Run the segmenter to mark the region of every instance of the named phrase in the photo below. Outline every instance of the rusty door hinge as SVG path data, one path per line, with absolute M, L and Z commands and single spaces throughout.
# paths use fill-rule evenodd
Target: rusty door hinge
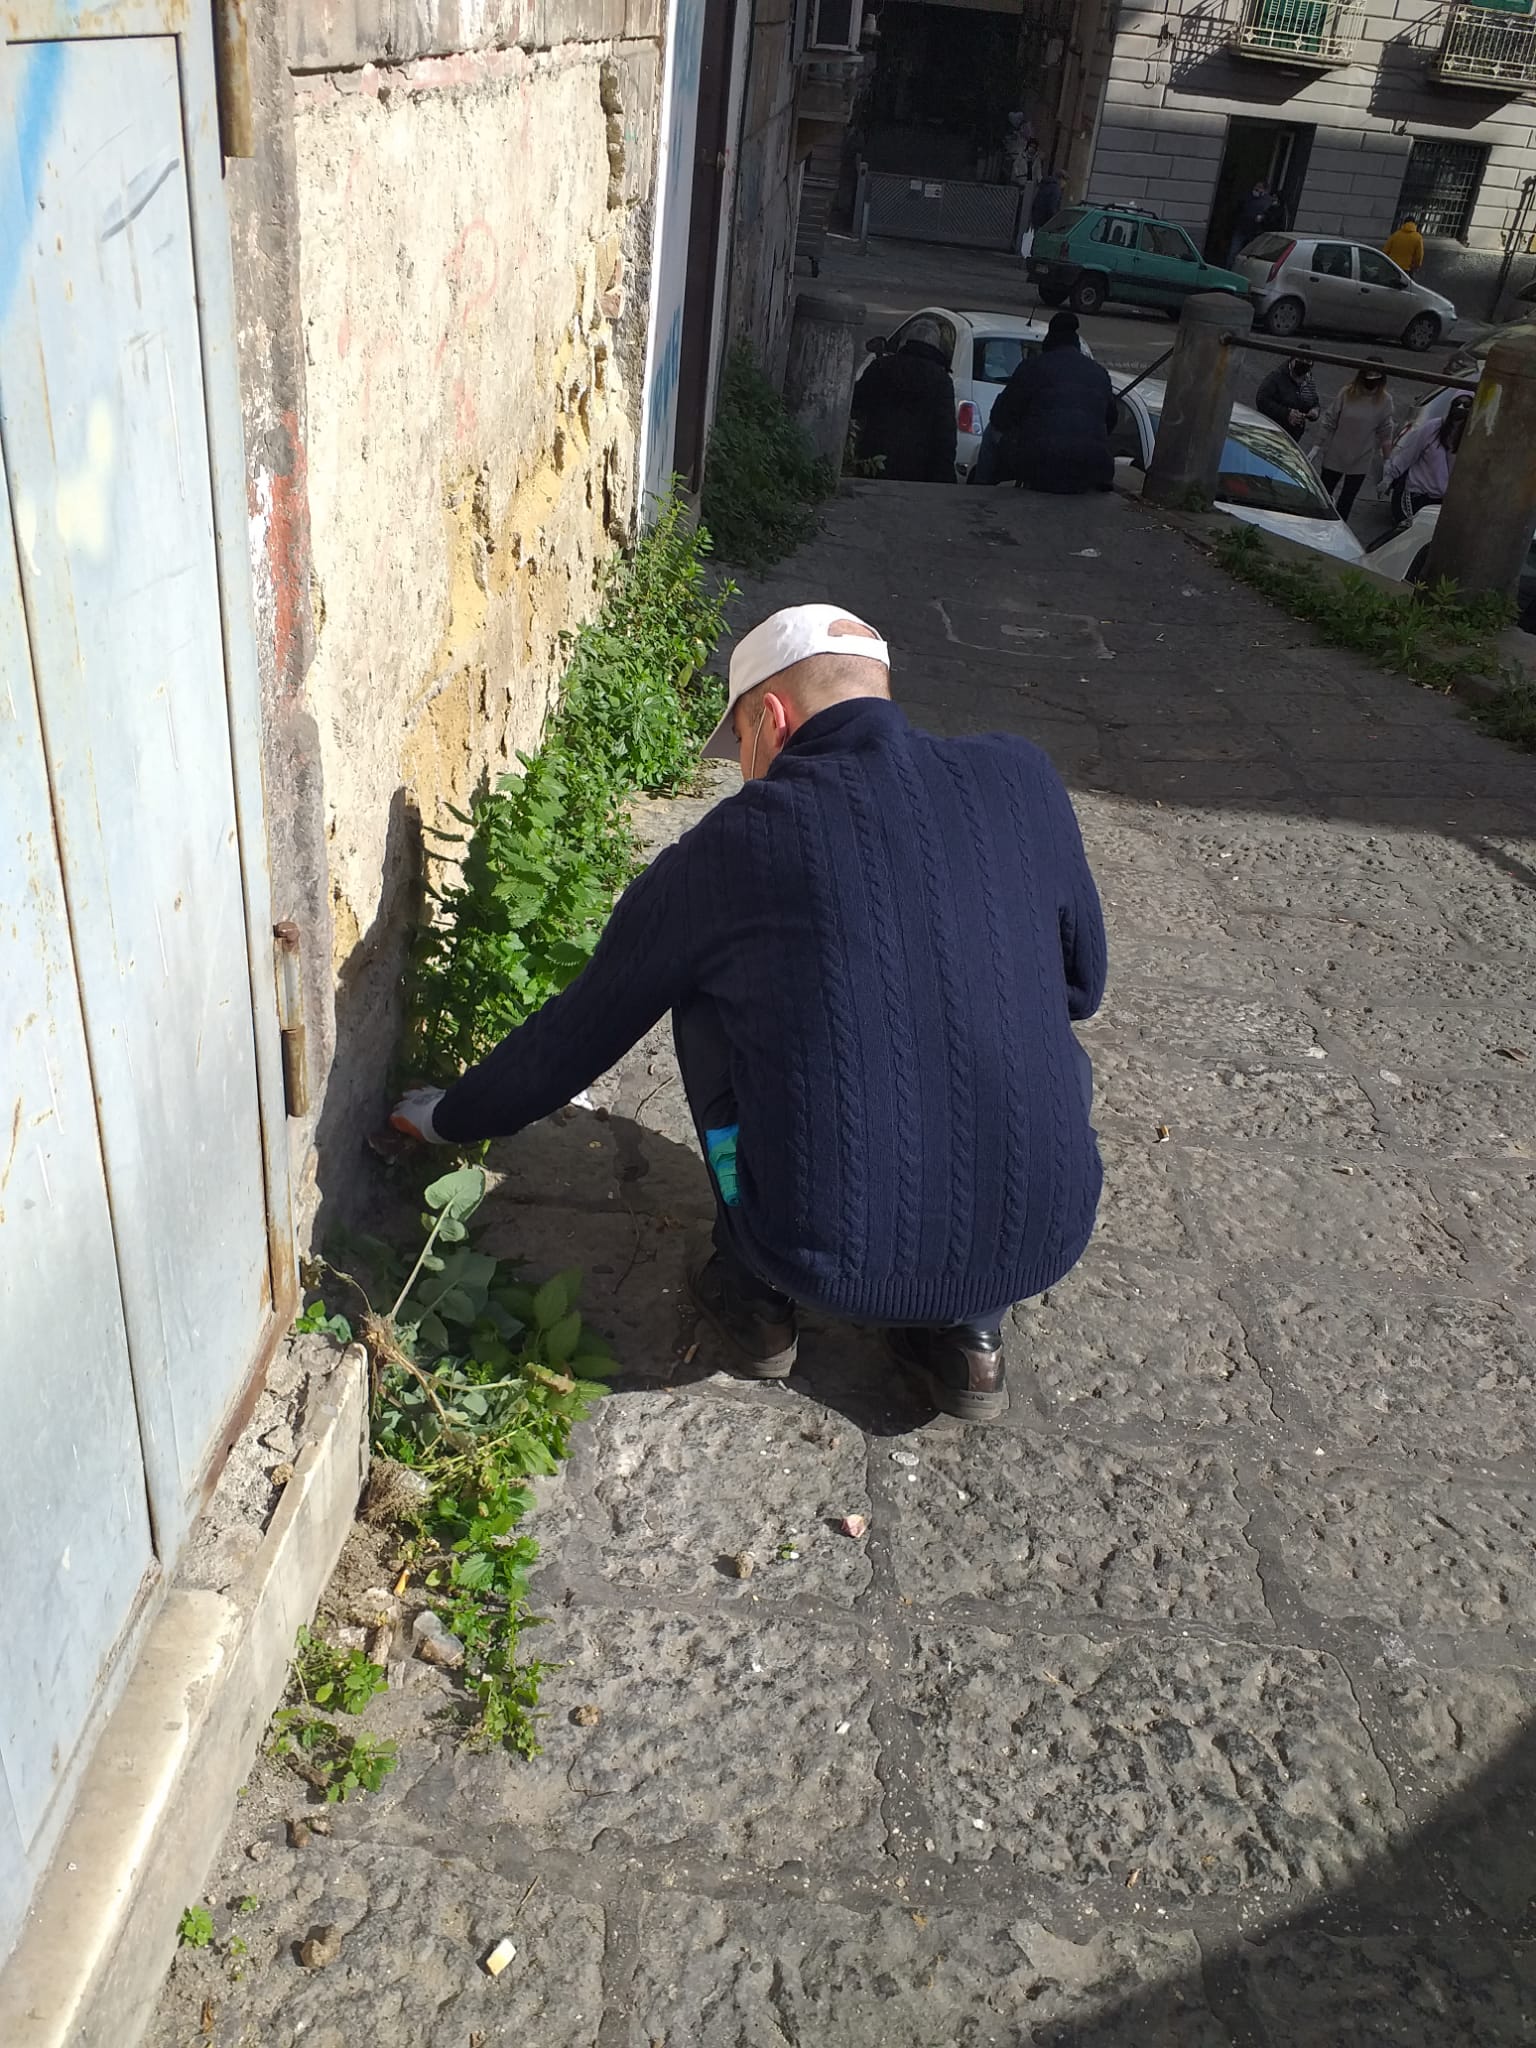
M 283 920 L 273 927 L 277 948 L 277 976 L 282 1064 L 286 1114 L 293 1118 L 309 1114 L 310 1101 L 303 999 L 300 929 L 292 920 Z

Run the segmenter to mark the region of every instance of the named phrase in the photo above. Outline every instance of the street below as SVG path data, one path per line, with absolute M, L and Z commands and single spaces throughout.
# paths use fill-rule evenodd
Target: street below
M 1071 787 L 1107 912 L 1110 995 L 1088 1028 L 1107 1181 L 1096 1239 L 1070 1280 L 1011 1319 L 1011 1412 L 991 1430 L 936 1419 L 893 1375 L 874 1334 L 807 1317 L 795 1376 L 779 1386 L 740 1382 L 681 1310 L 684 1260 L 706 1232 L 711 1203 L 665 1027 L 562 1115 L 495 1149 L 485 1246 L 541 1275 L 581 1266 L 589 1315 L 627 1366 L 530 1528 L 543 1545 L 544 1751 L 532 1762 L 455 1746 L 446 1675 L 413 1662 L 369 1722 L 401 1741 L 400 1771 L 297 1848 L 284 1831 L 304 1788 L 266 1759 L 231 1822 L 213 1893 L 253 1893 L 240 1981 L 214 1955 L 181 1952 L 149 2040 L 317 2048 L 950 2048 L 1325 2048 L 1391 2042 L 1510 2048 L 1536 2034 L 1536 1735 L 1536 1246 L 1536 792 L 1530 760 L 1481 735 L 1447 702 L 1315 642 L 1134 501 L 861 483 L 826 507 L 821 535 L 734 601 L 734 631 L 791 602 L 844 603 L 890 638 L 895 695 L 935 732 L 1016 731 L 1044 746 Z M 644 809 L 658 845 L 733 785 L 715 770 L 701 797 Z M 294 1952 L 316 1922 L 338 1929 L 335 1960 L 306 1970 Z M 1114 321 L 1100 329 L 1171 341 L 1169 322 Z M 494 1980 L 481 1960 L 505 1936 L 517 1954 Z
M 1047 322 L 1053 309 L 1041 305 L 1021 259 L 1009 253 L 874 237 L 862 254 L 856 237 L 831 235 L 820 260 L 817 288 L 866 304 L 869 335 L 879 334 L 925 305 L 1023 315 Z M 1173 345 L 1177 324 L 1160 311 L 1121 306 L 1081 319 L 1084 342 L 1111 373 L 1117 388 L 1154 365 Z M 1390 378 L 1392 370 L 1431 372 L 1443 368 L 1455 349 L 1449 341 L 1421 354 L 1358 336 L 1308 334 L 1296 338 L 1297 353 L 1316 346 L 1341 355 L 1378 355 L 1387 367 L 1398 425 L 1406 421 L 1433 386 Z M 1252 406 L 1263 377 L 1286 358 L 1260 351 L 1238 350 L 1232 376 L 1234 401 Z M 1363 542 L 1369 542 L 1392 525 L 1388 502 L 1368 484 L 1357 501 L 1349 522 Z M 1320 400 L 1324 407 L 1349 379 L 1350 371 L 1319 362 L 1314 373 Z M 1166 376 L 1166 365 L 1152 374 Z

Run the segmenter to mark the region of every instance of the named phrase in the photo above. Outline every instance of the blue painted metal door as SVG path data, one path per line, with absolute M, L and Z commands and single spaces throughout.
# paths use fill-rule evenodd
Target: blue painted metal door
M 0 1954 L 3 1958 L 125 1654 L 197 1508 L 202 1485 L 292 1285 L 275 1023 L 230 298 L 207 24 L 187 22 L 180 0 L 121 0 L 108 12 L 13 0 L 0 59 L 0 436 L 6 489 L 0 560 L 0 1200 L 0 1582 L 7 1587 L 7 1657 L 0 1669 Z

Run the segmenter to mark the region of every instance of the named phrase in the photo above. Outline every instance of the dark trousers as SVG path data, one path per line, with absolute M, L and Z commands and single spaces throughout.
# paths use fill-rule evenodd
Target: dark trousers
M 973 485 L 990 486 L 1013 480 L 1014 472 L 1008 461 L 1006 445 L 1001 434 L 989 426 L 984 433 L 969 480 Z
M 743 1254 L 734 1224 L 735 1194 L 735 1139 L 738 1111 L 731 1080 L 730 1048 L 714 1001 L 698 995 L 672 1010 L 673 1036 L 680 1073 L 702 1153 L 709 1168 L 716 1213 L 712 1239 L 734 1291 L 751 1301 L 788 1309 L 790 1299 L 758 1277 Z M 1006 1303 L 996 1310 L 973 1319 L 963 1327 L 996 1329 L 1012 1304 Z
M 1391 507 L 1395 521 L 1401 524 L 1412 520 L 1419 508 L 1443 502 L 1437 497 L 1426 493 L 1416 494 L 1410 491 L 1406 476 L 1397 479 L 1392 488 Z
M 1347 520 L 1364 480 L 1364 473 L 1347 475 L 1342 472 L 1324 467 L 1321 472 L 1324 486 L 1334 498 L 1341 517 Z
M 712 1238 L 735 1293 L 749 1300 L 788 1309 L 788 1298 L 758 1277 L 740 1251 L 731 1216 L 735 1203 L 734 1172 L 734 1135 L 739 1117 L 731 1079 L 730 1050 L 715 1002 L 697 995 L 672 1012 L 674 1045 L 685 1092 L 703 1156 L 708 1167 L 716 1212 Z

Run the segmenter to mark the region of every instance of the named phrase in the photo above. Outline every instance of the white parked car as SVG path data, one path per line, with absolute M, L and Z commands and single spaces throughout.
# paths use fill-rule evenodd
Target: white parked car
M 888 335 L 869 339 L 859 374 L 880 354 L 898 351 L 912 324 L 919 319 L 937 324 L 948 351 L 957 404 L 957 476 L 962 483 L 969 477 L 995 400 L 1025 355 L 1037 353 L 1046 335 L 1046 324 L 1023 315 L 977 311 L 957 311 L 931 305 L 909 316 Z
M 1418 582 L 1423 580 L 1429 545 L 1437 524 L 1439 504 L 1423 505 L 1410 521 L 1393 529 L 1373 543 L 1365 552 L 1366 566 L 1377 573 L 1397 579 Z M 1536 537 L 1534 535 L 1519 580 L 1517 602 L 1522 625 L 1528 620 L 1536 621 Z
M 1299 446 L 1281 428 L 1249 406 L 1235 405 L 1218 477 L 1216 508 L 1232 517 L 1347 562 L 1361 563 L 1365 551 L 1335 505 Z M 1166 387 L 1159 380 L 1145 379 L 1119 393 L 1120 416 L 1111 438 L 1116 460 L 1144 470 L 1150 461 Z
M 1359 561 L 1364 551 L 1296 443 L 1265 416 L 1245 406 L 1235 406 L 1220 477 L 1218 508 L 1235 517 L 1349 562 Z M 859 374 L 880 354 L 898 348 L 908 329 L 918 318 L 937 324 L 948 345 L 957 404 L 957 476 L 963 483 L 970 475 L 995 400 L 1025 355 L 1037 353 L 1046 335 L 1046 324 L 1022 316 L 929 306 L 913 313 L 889 335 L 872 339 Z M 1111 441 L 1118 460 L 1144 471 L 1150 459 L 1165 391 L 1162 382 L 1145 378 L 1121 397 L 1121 417 Z

